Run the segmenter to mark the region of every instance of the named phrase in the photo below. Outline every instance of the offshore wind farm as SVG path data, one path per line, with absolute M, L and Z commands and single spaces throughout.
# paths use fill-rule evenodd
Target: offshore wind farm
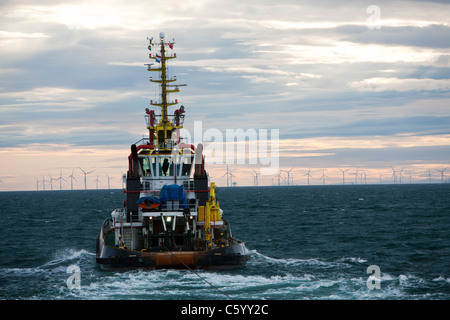
M 450 174 L 446 174 L 447 167 L 428 169 L 402 167 L 397 168 L 391 166 L 379 169 L 375 169 L 359 167 L 349 168 L 306 168 L 292 167 L 280 170 L 274 176 L 261 175 L 259 169 L 251 166 L 236 166 L 228 165 L 225 172 L 220 175 L 220 169 L 212 168 L 212 172 L 218 177 L 216 180 L 219 187 L 260 186 L 279 186 L 342 185 L 390 184 L 400 185 L 409 184 L 443 184 L 450 183 Z M 123 189 L 123 172 L 100 173 L 90 176 L 95 170 L 73 167 L 65 170 L 59 169 L 59 175 L 54 179 L 56 169 L 40 176 L 34 176 L 29 183 L 35 187 L 29 190 L 41 191 L 107 189 Z M 1 180 L 0 188 L 8 182 L 7 176 Z M 53 186 L 53 182 L 58 183 Z
M 390 166 L 385 168 L 375 169 L 359 167 L 342 169 L 342 168 L 294 168 L 280 169 L 274 176 L 268 176 L 260 175 L 257 169 L 253 168 L 247 170 L 243 169 L 233 169 L 233 176 L 230 175 L 232 170 L 229 165 L 225 174 L 218 179 L 218 185 L 224 187 L 229 187 L 233 186 L 231 182 L 234 177 L 234 186 L 282 186 L 335 185 L 347 185 L 390 184 L 398 185 L 411 184 L 429 184 L 450 183 L 450 177 L 444 173 L 446 168 L 431 170 L 416 168 L 401 167 L 396 169 Z M 222 180 L 220 178 L 227 178 L 227 181 Z M 294 176 L 298 177 L 294 182 Z

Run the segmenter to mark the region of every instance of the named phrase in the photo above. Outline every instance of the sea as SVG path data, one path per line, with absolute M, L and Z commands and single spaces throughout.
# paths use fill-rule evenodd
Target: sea
M 221 300 L 225 299 L 246 300 L 450 300 L 450 184 L 398 184 L 390 185 L 295 186 L 248 187 L 218 187 L 217 198 L 232 229 L 233 236 L 245 242 L 251 258 L 246 265 L 234 270 L 217 271 L 199 270 L 140 270 L 113 272 L 100 270 L 95 263 L 96 239 L 102 223 L 115 208 L 123 207 L 124 193 L 120 190 L 103 190 L 0 192 L 0 300 Z

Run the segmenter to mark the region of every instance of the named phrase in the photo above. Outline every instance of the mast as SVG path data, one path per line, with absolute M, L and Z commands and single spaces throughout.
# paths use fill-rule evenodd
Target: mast
M 176 54 L 170 55 L 171 56 L 166 55 L 166 45 L 173 50 L 174 41 L 170 42 L 165 42 L 165 37 L 163 31 L 160 34 L 160 43 L 158 44 L 153 42 L 153 38 L 146 38 L 150 41 L 148 48 L 150 52 L 149 57 L 159 63 L 160 67 L 152 68 L 152 64 L 147 64 L 149 72 L 160 72 L 160 79 L 154 79 L 150 76 L 150 82 L 159 83 L 161 88 L 161 102 L 156 102 L 150 101 L 150 105 L 155 106 L 159 106 L 161 109 L 161 115 L 155 115 L 154 111 L 146 109 L 148 116 L 148 126 L 150 137 L 149 145 L 154 146 L 155 134 L 156 136 L 156 148 L 159 150 L 171 150 L 173 146 L 171 142 L 173 130 L 182 129 L 182 119 L 184 119 L 184 106 L 182 106 L 172 115 L 168 115 L 168 107 L 179 104 L 177 100 L 170 102 L 168 100 L 168 94 L 171 93 L 179 92 L 178 87 L 183 85 L 170 86 L 169 83 L 176 81 L 176 75 L 171 80 L 167 76 L 167 72 L 166 61 L 172 59 L 176 58 Z M 152 49 L 155 45 L 159 47 L 159 53 L 152 54 Z M 168 89 L 168 87 L 176 87 L 173 89 Z

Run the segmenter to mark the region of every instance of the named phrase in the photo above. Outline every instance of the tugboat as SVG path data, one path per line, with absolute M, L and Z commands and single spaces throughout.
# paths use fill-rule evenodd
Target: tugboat
M 215 183 L 210 183 L 208 174 L 206 170 L 202 144 L 194 145 L 182 143 L 179 131 L 183 126 L 185 114 L 184 106 L 174 110 L 173 114 L 169 114 L 168 107 L 178 104 L 177 100 L 168 102 L 168 94 L 179 92 L 179 85 L 169 85 L 176 81 L 176 77 L 168 78 L 165 64 L 168 60 L 176 58 L 176 53 L 168 54 L 168 47 L 173 50 L 174 41 L 165 42 L 164 33 L 160 33 L 160 42 L 153 42 L 153 38 L 148 38 L 149 59 L 154 59 L 156 63 L 146 64 L 148 71 L 161 73 L 159 79 L 150 78 L 150 82 L 161 84 L 161 101 L 150 101 L 150 105 L 160 107 L 160 114 L 146 108 L 145 116 L 148 132 L 148 136 L 131 145 L 131 152 L 128 158 L 124 207 L 114 210 L 102 224 L 96 246 L 96 263 L 104 270 L 146 268 L 150 269 L 171 268 L 206 269 L 227 269 L 240 266 L 250 259 L 248 252 L 243 242 L 233 237 L 229 223 L 225 218 L 217 200 Z M 159 48 L 159 52 L 152 53 Z

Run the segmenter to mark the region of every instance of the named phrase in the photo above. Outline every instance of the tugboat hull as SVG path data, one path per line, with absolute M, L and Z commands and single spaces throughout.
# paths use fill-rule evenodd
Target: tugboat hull
M 123 249 L 106 245 L 99 236 L 97 244 L 97 252 L 96 261 L 101 269 L 106 270 L 129 269 L 184 269 L 188 268 L 195 269 L 232 269 L 241 266 L 247 262 L 250 258 L 243 242 L 236 240 L 237 243 L 224 247 L 207 250 L 193 251 L 179 251 L 145 252 Z

